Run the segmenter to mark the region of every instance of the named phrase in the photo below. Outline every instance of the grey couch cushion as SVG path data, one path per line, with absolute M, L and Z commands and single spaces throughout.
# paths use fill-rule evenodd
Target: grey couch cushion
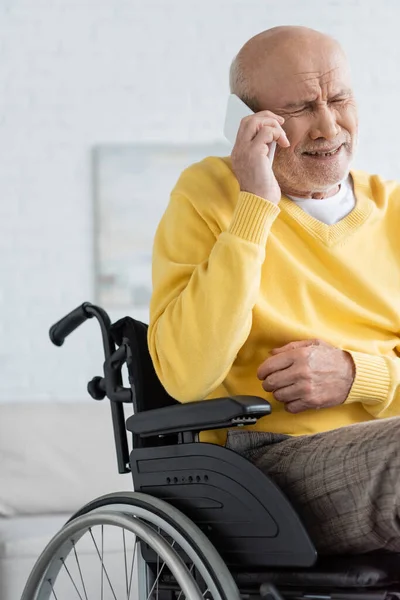
M 59 515 L 37 516 L 27 516 L 11 518 L 0 518 L 0 559 L 25 556 L 32 556 L 36 558 L 43 550 L 55 533 L 60 530 L 70 516 L 69 514 Z
M 109 402 L 82 401 L 57 403 L 0 403 L 0 516 L 58 513 L 72 513 L 87 502 L 103 494 L 115 491 L 132 490 L 133 486 L 131 475 L 118 475 Z

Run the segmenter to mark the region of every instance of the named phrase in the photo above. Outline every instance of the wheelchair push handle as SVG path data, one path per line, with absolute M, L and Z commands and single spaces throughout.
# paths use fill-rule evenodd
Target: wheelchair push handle
M 115 349 L 115 343 L 111 331 L 111 319 L 105 310 L 89 302 L 85 302 L 61 319 L 50 328 L 49 333 L 50 339 L 55 345 L 60 346 L 64 343 L 65 338 L 88 319 L 95 317 L 100 326 L 102 337 L 105 360 L 104 365 L 104 377 L 95 377 L 88 383 L 88 393 L 97 400 L 101 400 L 107 395 L 111 402 L 111 407 L 119 473 L 129 473 L 129 451 L 126 433 L 124 412 L 122 402 L 132 402 L 132 392 L 130 388 L 124 389 L 122 379 L 121 368 L 125 361 L 125 346 Z
M 50 338 L 53 344 L 57 346 L 62 346 L 66 337 L 87 320 L 94 315 L 87 311 L 87 307 L 92 306 L 87 301 L 73 310 L 57 322 L 50 328 L 49 333 Z

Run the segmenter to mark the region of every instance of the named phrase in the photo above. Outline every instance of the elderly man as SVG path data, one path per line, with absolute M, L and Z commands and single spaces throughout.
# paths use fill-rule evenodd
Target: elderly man
M 175 187 L 155 237 L 149 344 L 156 371 L 169 393 L 183 402 L 234 394 L 263 395 L 272 405 L 272 414 L 243 431 L 203 433 L 202 440 L 223 444 L 248 457 L 283 489 L 297 509 L 318 549 L 326 553 L 358 553 L 381 549 L 400 552 L 400 313 L 400 186 L 364 172 L 348 171 L 357 139 L 357 112 L 346 59 L 337 42 L 318 32 L 300 27 L 280 27 L 257 35 L 243 46 L 231 67 L 231 89 L 257 113 L 242 120 L 230 159 L 210 157 L 184 171 Z M 268 156 L 270 142 L 278 142 L 272 168 Z

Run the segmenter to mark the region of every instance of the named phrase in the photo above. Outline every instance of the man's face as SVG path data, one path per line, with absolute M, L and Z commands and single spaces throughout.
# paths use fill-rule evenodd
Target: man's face
M 301 57 L 287 66 L 285 75 L 283 68 L 275 78 L 268 94 L 269 98 L 264 100 L 262 108 L 269 109 L 285 118 L 284 128 L 291 144 L 289 148 L 277 148 L 273 165 L 274 172 L 283 192 L 292 195 L 308 196 L 312 193 L 325 192 L 331 189 L 347 175 L 356 144 L 358 125 L 357 110 L 351 87 L 346 60 L 340 51 L 333 48 L 324 48 L 319 55 Z

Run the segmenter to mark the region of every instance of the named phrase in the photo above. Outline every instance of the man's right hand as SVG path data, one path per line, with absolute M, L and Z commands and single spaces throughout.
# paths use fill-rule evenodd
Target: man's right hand
M 282 127 L 285 119 L 269 111 L 262 111 L 242 119 L 231 155 L 233 170 L 239 182 L 240 190 L 252 193 L 276 204 L 281 200 L 281 190 L 273 172 L 272 166 L 268 157 L 269 149 L 268 145 L 274 141 L 282 147 L 291 146 Z

